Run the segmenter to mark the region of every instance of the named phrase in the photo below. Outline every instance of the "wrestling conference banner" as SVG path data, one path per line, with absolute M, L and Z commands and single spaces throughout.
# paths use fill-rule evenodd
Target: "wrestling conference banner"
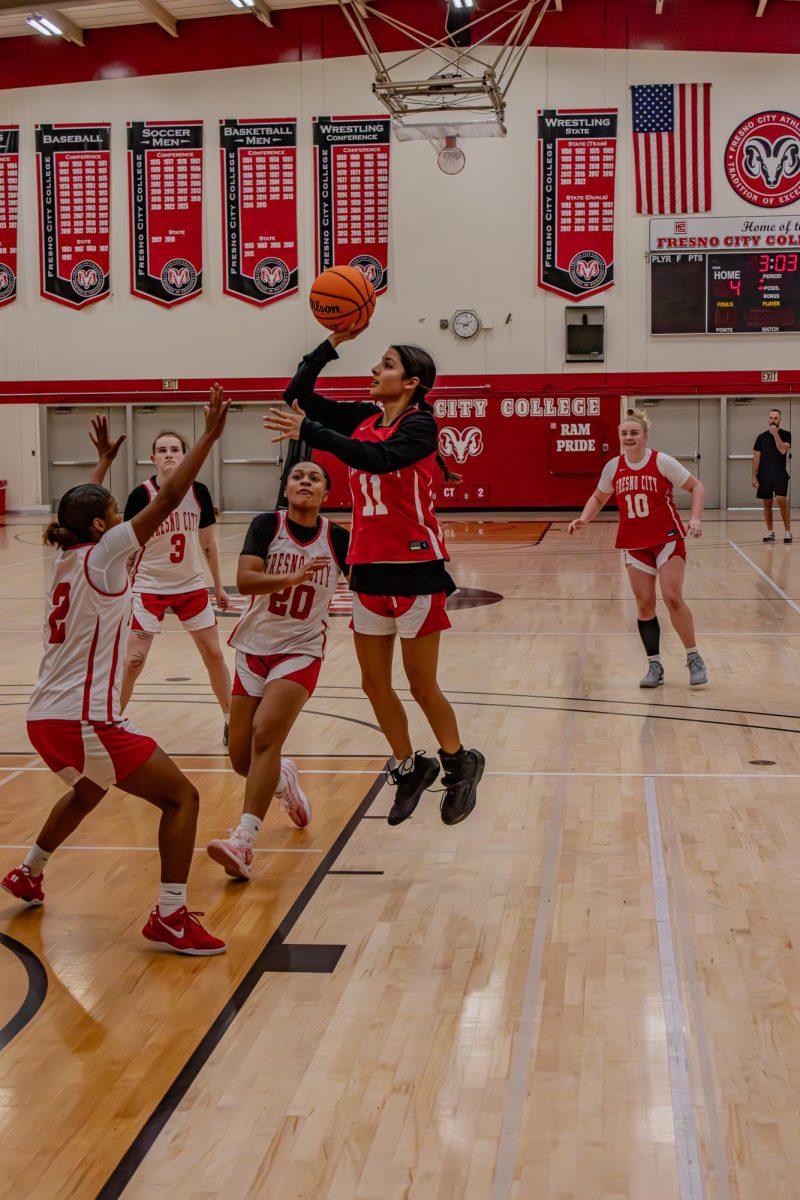
M 538 111 L 539 243 L 539 286 L 571 299 L 580 301 L 611 287 L 614 281 L 613 244 L 617 109 L 561 109 Z
M 17 295 L 17 234 L 19 126 L 0 126 L 0 306 L 13 302 Z

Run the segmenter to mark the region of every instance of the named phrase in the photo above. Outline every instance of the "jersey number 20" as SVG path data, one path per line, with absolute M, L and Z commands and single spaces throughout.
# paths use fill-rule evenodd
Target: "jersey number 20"
M 627 508 L 627 515 L 628 519 L 645 518 L 649 515 L 649 506 L 646 494 L 639 493 L 632 496 L 626 492 L 625 497 Z
M 302 584 L 291 588 L 286 588 L 277 592 L 271 593 L 268 606 L 268 611 L 278 616 L 288 616 L 297 620 L 304 620 L 308 615 L 314 602 L 314 587 Z
M 71 584 L 67 582 L 61 582 L 56 587 L 53 594 L 54 606 L 48 618 L 50 630 L 49 644 L 62 644 L 65 640 L 65 623 L 70 605 L 70 596 Z

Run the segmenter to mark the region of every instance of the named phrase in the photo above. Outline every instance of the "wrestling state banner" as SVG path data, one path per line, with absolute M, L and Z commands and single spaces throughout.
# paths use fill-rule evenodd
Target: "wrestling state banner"
M 39 222 L 41 294 L 48 299 L 77 309 L 102 300 L 109 296 L 110 124 L 97 124 L 37 124 L 35 128 Z
M 582 300 L 612 286 L 614 281 L 613 244 L 617 109 L 560 109 L 538 111 L 539 241 L 539 286 L 573 300 Z
M 202 292 L 203 123 L 199 119 L 181 122 L 129 122 L 127 129 L 129 193 L 131 236 L 131 292 L 166 307 L 192 299 Z
M 360 269 L 379 294 L 387 288 L 390 137 L 391 120 L 378 117 L 319 117 L 313 118 L 313 135 L 315 174 L 316 273 L 334 266 L 349 265 Z
M 224 272 L 223 289 L 226 294 L 262 306 L 296 293 L 298 288 L 296 161 L 297 123 L 295 118 L 246 120 L 228 119 L 220 121 L 224 226 L 223 245 Z
M 17 235 L 19 126 L 0 126 L 0 306 L 13 302 L 17 295 Z

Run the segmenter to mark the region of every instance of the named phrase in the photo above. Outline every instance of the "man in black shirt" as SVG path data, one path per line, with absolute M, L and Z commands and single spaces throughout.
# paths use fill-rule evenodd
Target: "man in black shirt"
M 791 442 L 791 434 L 780 427 L 781 409 L 772 409 L 769 413 L 769 427 L 756 438 L 753 449 L 752 485 L 757 491 L 757 497 L 763 501 L 764 515 L 768 533 L 762 539 L 766 542 L 775 542 L 773 526 L 773 496 L 777 501 L 784 526 L 784 542 L 791 543 L 790 516 L 788 497 L 789 477 L 787 466 Z

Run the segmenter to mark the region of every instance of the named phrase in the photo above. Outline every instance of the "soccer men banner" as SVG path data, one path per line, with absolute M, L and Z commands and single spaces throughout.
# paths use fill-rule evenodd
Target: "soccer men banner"
M 539 286 L 569 298 L 581 300 L 611 287 L 614 281 L 613 236 L 617 109 L 538 110 L 539 203 Z
M 224 230 L 224 293 L 258 305 L 264 305 L 298 292 L 298 272 L 296 181 L 296 118 L 280 120 L 225 120 L 220 122 L 220 139 L 222 163 Z
M 334 266 L 350 265 L 361 270 L 379 294 L 387 288 L 390 120 L 376 117 L 314 117 L 313 137 L 315 164 L 316 264 L 317 273 Z
M 18 126 L 0 126 L 0 307 L 17 299 L 17 217 L 18 195 L 18 157 L 19 135 Z
M 171 306 L 192 299 L 202 291 L 203 122 L 193 120 L 182 122 L 133 122 L 128 124 L 128 152 L 132 255 L 131 293 L 162 305 Z
M 41 295 L 69 307 L 80 308 L 104 299 L 109 295 L 110 124 L 92 125 L 42 124 L 35 127 L 39 215 Z

